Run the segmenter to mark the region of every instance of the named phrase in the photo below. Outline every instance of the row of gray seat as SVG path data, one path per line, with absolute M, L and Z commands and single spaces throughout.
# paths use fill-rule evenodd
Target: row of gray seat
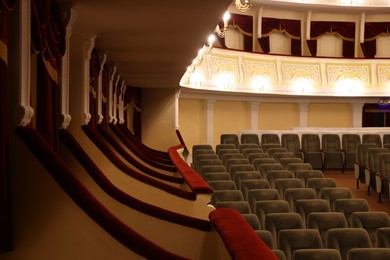
M 319 254 L 318 250 L 322 250 L 321 254 L 335 254 L 342 259 L 346 258 L 350 250 L 339 244 L 348 241 L 332 241 L 336 238 L 327 240 L 326 235 L 330 229 L 341 229 L 335 232 L 336 237 L 341 236 L 337 233 L 343 229 L 343 233 L 355 236 L 356 229 L 362 229 L 361 233 L 370 238 L 365 247 L 370 248 L 378 253 L 379 248 L 372 248 L 389 242 L 377 242 L 376 230 L 381 229 L 382 234 L 380 241 L 390 240 L 390 228 L 386 230 L 390 225 L 387 213 L 379 212 L 370 212 L 367 201 L 353 198 L 349 188 L 337 188 L 335 180 L 324 176 L 322 171 L 313 169 L 309 163 L 303 163 L 302 159 L 294 157 L 282 157 L 276 159 L 276 154 L 289 153 L 285 150 L 277 150 L 275 146 L 251 147 L 241 144 L 235 149 L 224 153 L 224 150 L 235 148 L 220 144 L 215 149 L 219 152 L 214 152 L 211 146 L 193 146 L 193 166 L 201 175 L 215 190 L 211 203 L 216 207 L 231 207 L 238 210 L 258 234 L 276 254 L 281 259 L 299 259 L 298 255 L 307 256 L 311 248 L 317 248 L 313 253 Z M 371 213 L 365 218 L 387 219 L 387 224 L 383 223 L 373 231 L 368 231 L 368 221 L 360 221 L 359 212 Z M 282 165 L 280 159 L 301 159 L 298 162 Z M 274 159 L 264 163 L 258 162 L 267 159 Z M 237 157 L 232 156 L 236 153 L 242 154 Z M 245 149 L 253 149 L 251 153 Z M 209 161 L 206 165 L 201 161 Z M 302 170 L 302 166 L 308 167 Z M 333 247 L 338 248 L 334 252 Z

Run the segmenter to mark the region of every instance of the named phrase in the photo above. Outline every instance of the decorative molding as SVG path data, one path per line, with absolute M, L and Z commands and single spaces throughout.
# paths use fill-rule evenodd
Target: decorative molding
M 91 118 L 90 109 L 89 111 L 90 102 L 89 98 L 90 88 L 90 82 L 89 84 L 90 78 L 90 63 L 91 53 L 93 49 L 95 44 L 96 34 L 88 33 L 87 33 L 83 35 L 83 64 L 83 74 L 82 72 L 83 78 L 83 111 L 84 109 L 83 114 L 84 119 L 83 124 L 87 125 L 89 122 Z
M 179 101 L 181 90 L 182 89 L 178 88 L 175 91 L 175 99 L 174 103 L 175 107 L 175 128 L 176 130 L 180 129 L 179 122 Z
M 71 121 L 71 116 L 69 113 L 69 90 L 70 86 L 69 82 L 70 54 L 69 50 L 70 48 L 70 38 L 72 33 L 72 29 L 77 17 L 77 7 L 72 7 L 70 8 L 66 6 L 62 11 L 63 17 L 67 21 L 66 28 L 65 42 L 66 46 L 64 55 L 62 59 L 61 66 L 60 80 L 61 92 L 61 124 L 60 129 L 66 129 L 69 125 Z
M 124 93 L 126 88 L 125 81 L 126 80 L 122 80 L 121 83 L 120 89 L 120 93 L 118 99 L 118 116 L 119 120 L 118 122 L 119 124 L 123 124 L 125 122 L 124 117 Z
M 20 20 L 19 29 L 19 74 L 19 101 L 18 126 L 25 126 L 29 124 L 31 120 L 34 115 L 34 110 L 31 106 L 30 102 L 31 92 L 31 74 L 30 76 L 31 66 L 31 0 L 19 0 L 19 22 Z
M 111 71 L 111 73 L 109 83 L 109 91 L 108 104 L 108 108 L 109 122 L 112 123 L 114 122 L 113 110 L 115 109 L 114 98 L 113 99 L 114 85 L 114 80 L 116 75 L 117 69 L 117 68 L 118 67 L 114 66 Z

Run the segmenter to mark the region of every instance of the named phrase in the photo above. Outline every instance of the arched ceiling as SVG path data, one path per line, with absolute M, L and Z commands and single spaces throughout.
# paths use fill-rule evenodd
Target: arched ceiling
M 122 79 L 126 80 L 127 85 L 144 88 L 178 88 L 180 79 L 200 49 L 206 41 L 208 35 L 211 34 L 225 11 L 232 4 L 232 0 L 179 0 L 163 1 L 159 0 L 139 1 L 115 0 L 58 0 L 63 4 L 68 4 L 75 6 L 77 14 L 76 22 L 74 26 L 75 33 L 91 33 L 96 34 L 95 47 L 101 53 L 108 51 L 107 64 L 116 65 Z M 288 5 L 292 8 L 303 8 L 296 3 L 284 3 L 293 1 L 261 0 L 253 0 L 253 7 L 260 6 Z M 328 5 L 319 5 L 320 8 L 333 8 Z M 352 11 L 356 10 L 349 7 L 344 10 Z M 311 4 L 310 8 L 317 8 Z M 376 9 L 371 7 L 368 11 Z M 359 7 L 359 11 L 365 10 Z

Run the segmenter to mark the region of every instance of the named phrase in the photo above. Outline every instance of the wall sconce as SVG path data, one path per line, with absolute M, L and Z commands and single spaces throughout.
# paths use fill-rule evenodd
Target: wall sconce
M 218 35 L 219 37 L 224 38 L 228 27 L 228 22 L 230 18 L 230 14 L 229 12 L 225 12 L 224 16 L 223 17 L 224 26 L 221 30 L 218 24 L 217 27 L 216 25 L 215 31 Z
M 241 2 L 241 0 L 235 0 L 235 4 L 237 9 L 241 12 L 246 12 L 252 5 L 250 0 L 245 0 L 243 5 Z

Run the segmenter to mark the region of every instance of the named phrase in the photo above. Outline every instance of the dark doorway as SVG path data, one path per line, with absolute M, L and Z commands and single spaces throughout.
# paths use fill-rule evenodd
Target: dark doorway
M 362 126 L 365 127 L 389 127 L 390 125 L 390 104 L 388 105 L 382 105 L 375 103 L 368 103 L 363 106 L 363 111 Z

